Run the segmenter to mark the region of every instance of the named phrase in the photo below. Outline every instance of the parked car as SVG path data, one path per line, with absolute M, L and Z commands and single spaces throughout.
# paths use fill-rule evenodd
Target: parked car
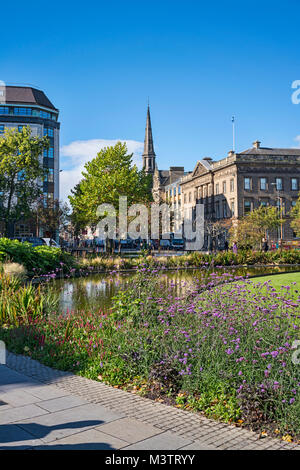
M 125 239 L 121 239 L 120 241 L 121 249 L 124 248 L 124 249 L 129 248 L 133 248 L 133 240 L 129 238 Z
M 60 246 L 54 239 L 50 238 L 42 238 L 47 246 L 50 246 L 60 248 Z
M 182 239 L 176 239 L 174 238 L 171 243 L 171 248 L 174 250 L 184 250 L 184 245 L 185 247 L 184 240 Z
M 166 239 L 161 239 L 159 243 L 159 245 L 162 249 L 166 250 L 170 250 L 171 246 L 171 244 L 170 240 Z

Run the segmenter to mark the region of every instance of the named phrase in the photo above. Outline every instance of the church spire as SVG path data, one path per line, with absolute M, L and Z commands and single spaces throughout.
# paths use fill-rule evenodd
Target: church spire
M 146 173 L 154 173 L 155 165 L 155 156 L 153 141 L 152 130 L 151 126 L 150 109 L 149 104 L 148 102 L 147 114 L 144 145 L 143 162 L 143 168 L 145 169 Z

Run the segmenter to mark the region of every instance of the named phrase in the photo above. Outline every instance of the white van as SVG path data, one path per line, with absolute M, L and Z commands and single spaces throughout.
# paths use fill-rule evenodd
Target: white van
M 50 238 L 42 238 L 45 242 L 47 246 L 50 246 L 60 248 L 60 246 L 54 239 Z

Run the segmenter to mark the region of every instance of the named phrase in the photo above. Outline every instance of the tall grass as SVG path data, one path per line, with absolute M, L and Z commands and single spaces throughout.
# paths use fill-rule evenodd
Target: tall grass
M 50 313 L 56 309 L 58 305 L 58 297 L 46 286 L 40 286 L 36 287 L 31 284 L 22 285 L 20 279 L 16 277 L 8 275 L 2 272 L 0 275 L 0 326 L 7 325 L 12 326 L 18 326 L 23 324 L 27 324 L 34 319 Z

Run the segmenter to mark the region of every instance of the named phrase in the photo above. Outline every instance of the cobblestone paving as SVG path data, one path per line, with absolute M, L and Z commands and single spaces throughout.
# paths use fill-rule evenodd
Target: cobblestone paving
M 152 425 L 164 432 L 170 431 L 179 437 L 194 442 L 199 442 L 203 446 L 212 446 L 217 449 L 228 450 L 300 450 L 300 445 L 285 442 L 281 440 L 267 437 L 261 439 L 258 434 L 251 431 L 208 419 L 200 415 L 168 406 L 109 386 L 100 382 L 95 381 L 66 372 L 56 370 L 43 365 L 28 357 L 13 354 L 8 352 L 6 366 L 29 377 L 45 384 L 56 386 L 91 403 L 101 405 L 112 411 L 120 413 L 126 417 L 136 419 L 141 422 Z

